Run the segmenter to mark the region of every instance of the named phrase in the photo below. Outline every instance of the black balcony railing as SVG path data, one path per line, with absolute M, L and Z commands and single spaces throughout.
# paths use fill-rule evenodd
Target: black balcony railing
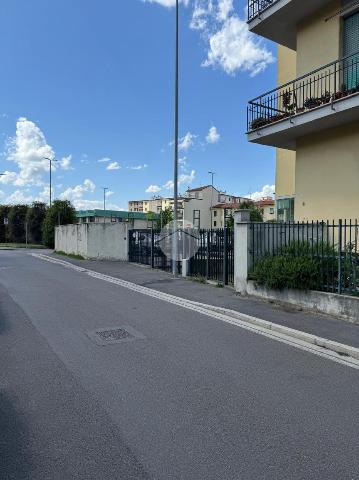
M 276 88 L 250 101 L 247 110 L 247 129 L 249 132 L 268 125 L 303 113 L 311 110 L 337 101 L 350 95 L 359 93 L 359 52 L 333 62 L 317 69 L 282 86 Z
M 254 18 L 259 15 L 263 11 L 273 4 L 277 2 L 279 0 L 248 0 L 248 21 L 252 20 Z

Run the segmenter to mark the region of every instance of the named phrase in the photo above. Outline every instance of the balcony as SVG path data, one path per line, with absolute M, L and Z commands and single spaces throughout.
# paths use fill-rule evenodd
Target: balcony
M 250 101 L 247 110 L 247 135 L 250 142 L 292 150 L 296 150 L 296 139 L 303 136 L 313 133 L 347 124 L 359 120 L 359 51 L 352 55 L 333 62 L 258 97 Z
M 329 0 L 248 0 L 248 26 L 251 31 L 263 37 L 285 46 L 296 51 L 296 44 L 297 24 L 324 6 L 329 3 Z

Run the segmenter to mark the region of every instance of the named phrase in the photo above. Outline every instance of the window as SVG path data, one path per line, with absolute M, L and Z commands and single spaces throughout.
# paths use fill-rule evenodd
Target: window
M 283 221 L 285 222 L 294 220 L 294 198 L 285 198 L 283 199 L 278 199 L 277 202 L 277 218 L 279 221 Z
M 270 214 L 274 214 L 274 209 L 272 206 L 270 209 Z
M 213 213 L 214 217 L 217 217 L 217 212 L 216 209 Z
M 200 227 L 200 210 L 194 210 L 193 213 L 193 227 L 199 229 Z
M 347 90 L 354 88 L 359 84 L 359 54 L 354 56 L 359 50 L 359 12 L 358 12 L 344 19 L 343 24 L 343 57 L 351 56 L 346 60 L 344 61 L 343 78 L 343 82 Z
M 217 222 L 215 220 L 213 223 L 214 228 L 215 227 L 217 226 Z
M 89 216 L 88 221 L 92 223 L 93 222 L 95 222 L 95 217 L 90 217 Z

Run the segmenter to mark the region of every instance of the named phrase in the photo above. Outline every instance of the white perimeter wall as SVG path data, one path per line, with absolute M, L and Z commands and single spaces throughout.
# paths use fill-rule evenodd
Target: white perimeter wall
M 80 255 L 86 258 L 92 259 L 111 260 L 117 260 L 128 261 L 128 226 L 124 223 L 89 223 L 85 224 L 68 225 L 56 227 L 55 232 L 55 250 L 64 252 L 70 254 Z

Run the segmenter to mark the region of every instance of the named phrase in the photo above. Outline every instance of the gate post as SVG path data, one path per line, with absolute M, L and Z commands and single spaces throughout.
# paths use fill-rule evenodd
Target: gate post
M 154 268 L 154 232 L 153 227 L 152 225 L 151 232 L 151 268 Z
M 212 236 L 211 237 L 212 230 L 208 230 L 206 233 L 207 242 L 206 249 L 206 277 L 207 281 L 209 279 L 210 269 L 210 243 Z
M 234 212 L 234 282 L 235 290 L 241 294 L 246 295 L 247 293 L 247 284 L 248 272 L 252 263 L 252 258 L 250 250 L 250 210 L 239 210 Z
M 228 285 L 228 236 L 228 232 L 227 227 L 224 228 L 223 247 L 223 283 L 224 285 Z

